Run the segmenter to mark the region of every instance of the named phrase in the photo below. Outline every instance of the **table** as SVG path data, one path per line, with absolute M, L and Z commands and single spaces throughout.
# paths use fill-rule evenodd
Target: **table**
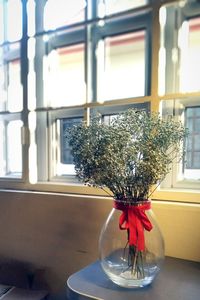
M 67 297 L 71 300 L 84 300 L 89 299 L 112 300 L 200 300 L 200 263 L 170 257 L 166 257 L 163 268 L 153 282 L 153 283 L 146 287 L 142 288 L 132 289 L 119 287 L 112 282 L 103 271 L 99 261 L 95 262 L 74 274 L 70 276 L 67 282 Z
M 46 296 L 48 295 L 47 291 L 38 290 L 34 290 L 19 288 L 18 287 L 1 284 L 0 285 L 0 299 L 7 300 L 43 300 L 47 299 Z

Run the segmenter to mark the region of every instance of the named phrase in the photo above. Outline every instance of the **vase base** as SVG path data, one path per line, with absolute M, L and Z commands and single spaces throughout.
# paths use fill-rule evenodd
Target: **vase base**
M 128 280 L 124 278 L 117 276 L 112 276 L 114 275 L 108 277 L 113 281 L 113 282 L 119 286 L 126 288 L 141 288 L 146 286 L 150 284 L 153 280 L 153 278 L 134 279 L 132 280 L 130 279 Z
M 155 273 L 151 276 L 146 276 L 142 278 L 139 278 L 130 271 L 128 271 L 122 272 L 117 275 L 110 272 L 104 268 L 103 268 L 108 277 L 116 284 L 119 286 L 126 288 L 141 288 L 151 284 L 155 277 Z

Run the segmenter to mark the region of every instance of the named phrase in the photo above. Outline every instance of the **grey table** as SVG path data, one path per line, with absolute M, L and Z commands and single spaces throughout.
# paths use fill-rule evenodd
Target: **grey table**
M 80 300 L 93 299 L 116 300 L 200 300 L 200 263 L 174 258 L 166 257 L 164 265 L 161 271 L 152 284 L 144 288 L 136 289 L 128 289 L 120 287 L 111 282 L 105 274 L 102 269 L 99 261 L 97 261 L 74 274 L 70 276 L 67 282 L 67 297 L 71 300 Z

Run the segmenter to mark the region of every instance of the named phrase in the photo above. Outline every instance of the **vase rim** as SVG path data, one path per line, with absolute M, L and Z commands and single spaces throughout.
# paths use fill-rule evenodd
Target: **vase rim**
M 145 199 L 137 200 L 133 198 L 129 199 L 131 198 L 118 199 L 114 198 L 114 202 L 123 204 L 136 205 L 140 205 L 148 203 L 151 203 L 151 199 Z

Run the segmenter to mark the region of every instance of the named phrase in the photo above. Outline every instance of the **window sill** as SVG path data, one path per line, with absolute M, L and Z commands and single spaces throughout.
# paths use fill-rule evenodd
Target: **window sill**
M 112 197 L 112 195 L 108 189 L 103 190 L 99 188 L 91 187 L 79 184 L 69 184 L 62 182 L 50 182 L 52 183 L 46 182 L 42 182 L 35 184 L 31 184 L 23 182 L 12 181 L 8 181 L 2 180 L 4 181 L 0 181 L 0 190 L 15 190 L 39 192 L 45 192 L 67 194 L 71 194 L 83 196 Z M 161 200 L 179 202 L 192 203 L 196 203 L 200 204 L 200 190 L 188 189 L 177 189 L 173 188 L 169 189 L 160 188 L 154 192 L 151 196 L 151 200 Z
M 180 189 L 172 188 L 170 189 L 161 189 L 154 192 L 151 197 L 154 200 L 163 200 L 180 202 L 193 203 L 199 203 L 200 205 L 200 190 L 190 189 Z

